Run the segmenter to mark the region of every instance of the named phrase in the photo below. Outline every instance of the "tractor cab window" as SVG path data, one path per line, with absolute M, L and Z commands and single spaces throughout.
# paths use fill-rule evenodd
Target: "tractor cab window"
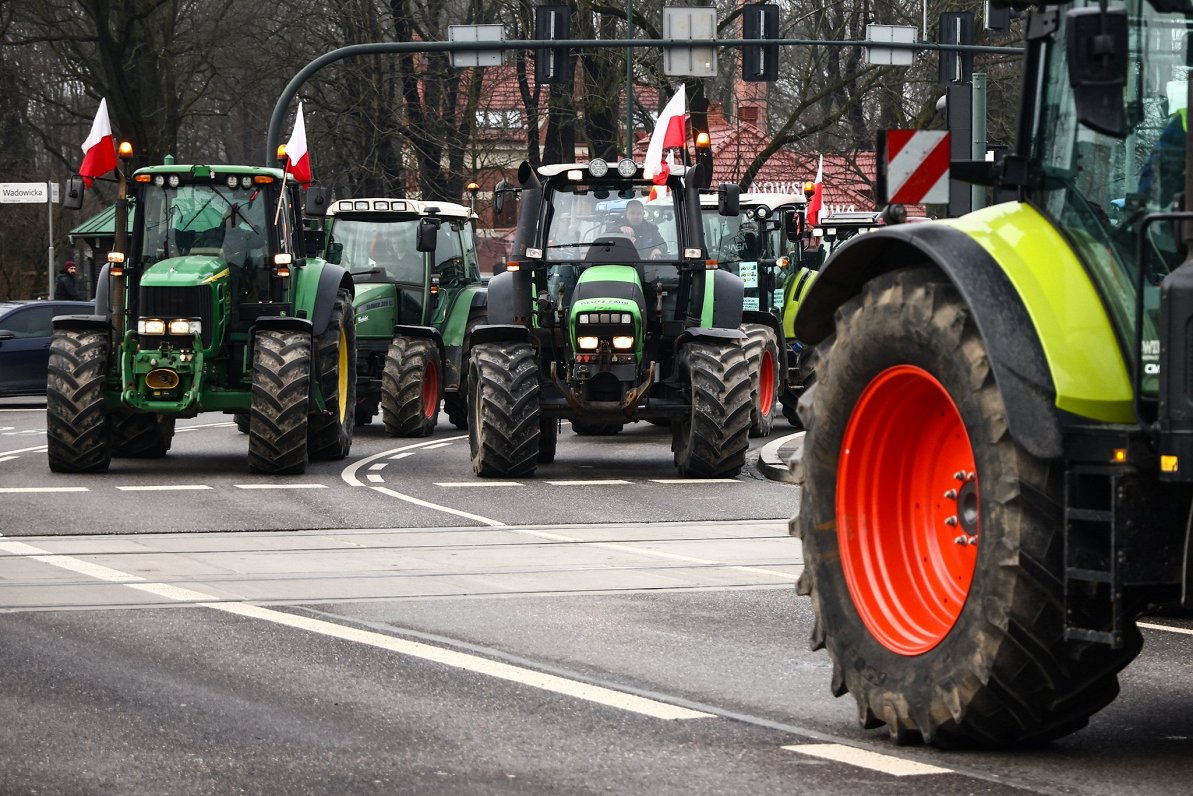
M 422 284 L 424 271 L 424 255 L 417 250 L 418 217 L 367 217 L 335 216 L 328 243 L 342 245 L 341 265 L 348 270 L 356 282 L 397 282 Z
M 470 283 L 476 283 L 481 281 L 476 245 L 474 222 L 470 221 L 463 224 L 461 234 L 466 275 L 466 281 Z
M 175 187 L 149 185 L 145 187 L 140 206 L 142 215 L 140 257 L 146 266 L 165 259 L 184 256 L 217 256 L 245 269 L 263 266 L 268 249 L 267 212 L 268 198 L 260 188 L 246 181 L 245 186 L 229 187 L 225 184 L 182 184 Z
M 1193 19 L 1182 13 L 1161 13 L 1145 0 L 1128 0 L 1129 50 L 1125 98 L 1128 133 L 1122 140 L 1103 135 L 1078 124 L 1066 58 L 1064 8 L 1059 12 L 1060 27 L 1045 47 L 1046 72 L 1040 86 L 1039 108 L 1035 121 L 1030 153 L 1044 175 L 1043 187 L 1031 195 L 1034 205 L 1060 225 L 1091 272 L 1131 363 L 1135 359 L 1135 277 L 1143 268 L 1145 318 L 1144 351 L 1154 348 L 1159 282 L 1181 260 L 1175 227 L 1167 222 L 1154 223 L 1141 235 L 1141 221 L 1147 214 L 1174 209 L 1174 199 L 1183 189 L 1185 174 L 1184 149 L 1188 126 L 1187 87 Z M 1154 389 L 1154 379 L 1144 382 L 1145 389 Z M 1095 1 L 1075 5 L 1098 6 Z
M 545 261 L 621 262 L 676 261 L 681 255 L 674 201 L 669 198 L 651 199 L 653 184 L 595 184 L 568 184 L 555 187 L 551 198 L 544 251 Z
M 442 217 L 437 236 L 436 248 L 433 254 L 434 271 L 440 278 L 442 284 L 454 284 L 463 282 L 466 277 L 466 264 L 463 253 L 462 230 L 463 222 Z

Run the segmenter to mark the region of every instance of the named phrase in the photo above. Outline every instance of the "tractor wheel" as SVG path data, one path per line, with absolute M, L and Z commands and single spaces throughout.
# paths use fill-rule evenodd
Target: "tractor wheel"
M 771 433 L 778 403 L 780 387 L 780 373 L 776 336 L 772 329 L 762 324 L 746 324 L 741 329 L 747 336 L 744 347 L 752 384 L 751 423 L 748 436 L 755 437 L 765 437 Z
M 307 447 L 311 357 L 311 337 L 301 332 L 285 330 L 264 330 L 256 333 L 253 348 L 251 419 L 249 435 L 249 466 L 254 471 L 273 474 L 299 474 L 305 471 L 308 458 Z
M 448 416 L 448 420 L 459 430 L 467 430 L 469 413 L 468 407 L 467 374 L 468 363 L 466 359 L 461 365 L 461 383 L 457 392 L 445 392 L 444 399 L 444 409 Z M 471 333 L 475 327 L 487 323 L 486 313 L 474 311 L 469 317 L 461 352 L 468 351 Z
M 472 463 L 475 474 L 484 477 L 519 477 L 534 474 L 540 450 L 539 369 L 532 346 L 525 343 L 485 343 L 472 348 L 469 370 L 469 435 Z
M 616 423 L 600 423 L 589 421 L 572 420 L 571 425 L 573 430 L 577 435 L 588 436 L 611 436 L 619 433 L 624 429 L 624 424 Z
M 736 344 L 716 346 L 705 343 L 688 343 L 682 350 L 679 360 L 682 382 L 690 391 L 691 408 L 680 420 L 672 425 L 672 446 L 676 465 L 682 475 L 694 477 L 725 477 L 739 474 L 744 464 L 750 424 L 751 381 L 743 348 Z
M 537 464 L 549 464 L 555 461 L 560 423 L 558 418 L 540 417 L 540 433 L 538 447 Z
M 387 432 L 393 436 L 413 437 L 430 436 L 437 423 L 441 393 L 441 363 L 438 349 L 433 341 L 400 336 L 394 338 L 389 348 L 383 373 L 381 406 L 383 421 Z
M 47 447 L 49 467 L 53 472 L 68 473 L 103 472 L 109 468 L 111 456 L 109 441 L 109 420 L 104 408 L 104 389 L 110 350 L 109 334 L 98 330 L 60 329 L 54 331 L 49 352 L 47 390 Z
M 355 422 L 357 378 L 355 319 L 351 298 L 347 290 L 339 290 L 327 328 L 315 341 L 317 353 L 318 382 L 328 414 L 312 414 L 308 419 L 308 454 L 312 460 L 337 460 L 347 457 L 352 444 Z
M 245 434 L 249 433 L 251 414 L 239 412 L 234 414 L 233 419 L 237 429 L 240 433 Z
M 833 663 L 832 693 L 853 693 L 862 727 L 886 726 L 895 742 L 991 746 L 1051 740 L 1079 729 L 1118 693 L 1116 673 L 1138 653 L 1142 640 L 1132 624 L 1122 649 L 1064 640 L 1062 473 L 1053 462 L 1037 459 L 1018 446 L 1008 433 L 1005 404 L 994 379 L 986 346 L 957 290 L 933 268 L 914 268 L 878 276 L 837 312 L 836 332 L 821 344 L 814 382 L 799 404 L 808 431 L 795 475 L 804 490 L 791 532 L 802 539 L 806 567 L 796 588 L 813 599 L 812 649 L 827 647 Z
M 159 458 L 165 456 L 170 449 L 175 430 L 175 416 L 151 413 L 115 412 L 110 416 L 109 425 L 111 454 L 116 457 L 139 458 Z

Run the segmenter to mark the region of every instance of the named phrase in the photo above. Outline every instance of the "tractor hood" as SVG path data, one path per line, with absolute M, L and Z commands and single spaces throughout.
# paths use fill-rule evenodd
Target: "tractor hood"
M 645 295 L 640 277 L 635 267 L 620 265 L 594 265 L 586 269 L 577 280 L 570 309 L 570 329 L 574 350 L 578 350 L 578 336 L 596 336 L 603 340 L 616 335 L 634 336 L 634 353 L 642 353 L 643 323 L 646 312 Z
M 212 255 L 190 255 L 158 261 L 149 267 L 140 280 L 140 285 L 148 287 L 188 287 L 209 284 L 229 275 L 229 265 L 218 256 Z

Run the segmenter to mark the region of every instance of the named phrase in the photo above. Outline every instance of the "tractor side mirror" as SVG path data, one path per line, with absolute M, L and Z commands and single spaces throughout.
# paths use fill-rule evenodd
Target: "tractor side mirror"
M 312 185 L 307 189 L 304 204 L 304 213 L 307 217 L 318 218 L 326 216 L 331 197 L 330 189 L 325 186 L 317 185 Z
M 787 240 L 791 242 L 796 242 L 801 239 L 803 232 L 803 218 L 797 211 L 785 211 L 783 218 L 783 224 L 784 234 Z
M 721 183 L 718 188 L 718 214 L 727 217 L 735 217 L 740 215 L 740 188 L 737 184 L 731 183 Z
M 1090 129 L 1118 139 L 1124 138 L 1127 130 L 1124 100 L 1129 45 L 1127 12 L 1124 8 L 1104 9 L 1090 7 L 1069 10 L 1066 15 L 1067 25 L 1066 44 L 1070 83 L 1074 91 L 1078 121 Z
M 323 249 L 325 232 L 320 229 L 305 229 L 303 233 L 304 235 L 304 251 L 310 256 L 317 256 Z
M 327 248 L 326 261 L 331 264 L 342 264 L 343 247 L 343 243 L 338 242 L 334 242 L 329 244 Z
M 494 191 L 494 203 L 493 205 L 495 213 L 500 213 L 504 207 L 505 201 L 505 193 L 508 189 L 508 184 L 505 180 L 501 180 L 496 185 Z
M 430 218 L 424 218 L 420 221 L 418 229 L 416 246 L 419 252 L 434 252 L 436 247 L 439 222 Z
M 82 177 L 78 176 L 73 176 L 68 178 L 62 200 L 62 205 L 64 209 L 78 210 L 82 208 L 85 186 Z

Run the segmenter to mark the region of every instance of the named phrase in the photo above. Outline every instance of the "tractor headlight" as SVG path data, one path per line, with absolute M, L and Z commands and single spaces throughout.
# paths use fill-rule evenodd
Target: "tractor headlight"
M 629 335 L 616 335 L 612 339 L 613 348 L 623 350 L 630 349 L 634 346 L 635 338 Z
M 199 320 L 179 319 L 174 319 L 169 322 L 169 334 L 183 336 L 195 333 L 201 333 L 201 323 Z
M 594 350 L 598 348 L 599 342 L 599 338 L 596 336 L 579 336 L 577 339 L 577 344 L 580 349 L 585 350 Z
M 164 320 L 158 319 L 138 319 L 138 333 L 144 335 L 164 335 L 166 332 L 166 324 Z

